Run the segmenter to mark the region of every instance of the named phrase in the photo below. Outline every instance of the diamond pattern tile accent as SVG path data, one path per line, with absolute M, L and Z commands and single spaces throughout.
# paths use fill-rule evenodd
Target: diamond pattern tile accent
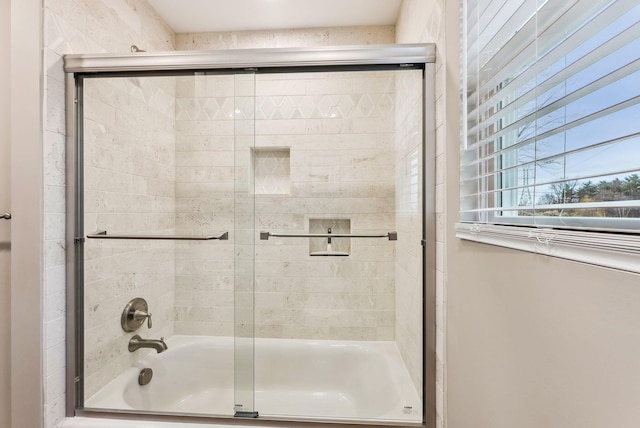
M 393 113 L 395 108 L 394 99 L 390 94 L 357 94 L 323 95 L 275 96 L 247 97 L 237 97 L 181 98 L 177 99 L 175 107 L 177 120 L 217 120 L 242 119 L 273 120 L 306 119 L 345 119 L 366 117 L 371 118 L 381 118 Z M 132 96 L 151 102 L 159 96 L 156 89 L 136 86 L 129 89 Z
M 235 111 L 234 100 L 232 97 L 216 97 L 216 100 L 221 107 L 221 114 L 217 115 L 216 119 L 220 120 L 227 119 L 233 119 Z
M 340 112 L 341 116 L 345 118 L 348 117 L 351 113 L 354 107 L 354 103 L 352 99 L 348 96 L 341 96 L 340 100 L 338 103 L 337 107 Z
M 284 119 L 291 119 L 296 110 L 296 105 L 291 96 L 286 96 L 288 97 L 284 97 L 278 108 L 281 114 Z
M 205 103 L 203 107 L 204 110 L 209 120 L 214 120 L 218 117 L 219 117 L 221 109 L 215 98 L 208 98 Z
M 197 120 L 197 119 L 200 115 L 202 109 L 197 99 L 190 99 L 187 104 L 186 107 L 186 111 L 191 120 Z
M 375 107 L 375 103 L 372 100 L 369 94 L 363 94 L 355 110 L 356 111 L 355 115 L 358 117 L 370 117 L 372 112 Z
M 236 102 L 235 111 L 237 119 L 253 119 L 255 110 L 253 97 L 237 97 Z
M 259 113 L 255 116 L 258 118 L 263 119 L 271 119 L 273 115 L 277 108 L 277 107 L 273 100 L 269 97 L 260 97 L 259 101 L 257 104 Z
M 314 112 L 315 108 L 315 103 L 312 97 L 306 96 L 302 96 L 298 104 L 297 110 L 300 115 L 300 117 L 306 119 L 311 118 Z
M 386 116 L 390 114 L 394 111 L 394 101 L 392 97 L 388 94 L 383 94 L 380 98 L 377 103 L 377 109 L 381 116 Z
M 369 117 L 373 118 L 382 117 L 392 113 L 394 109 L 394 99 L 388 94 L 371 95 L 367 94 L 344 94 L 342 95 L 315 95 L 293 96 L 268 96 L 258 97 L 255 104 L 256 108 L 255 118 L 261 120 L 326 118 L 348 119 L 352 117 Z
M 322 118 L 326 118 L 329 117 L 330 112 L 333 105 L 332 100 L 328 97 L 330 96 L 322 96 L 322 97 L 318 103 L 316 104 L 316 108 L 320 114 Z
M 186 106 L 188 102 L 188 99 L 182 99 L 178 98 L 176 101 L 176 120 L 190 120 L 190 119 L 186 111 Z

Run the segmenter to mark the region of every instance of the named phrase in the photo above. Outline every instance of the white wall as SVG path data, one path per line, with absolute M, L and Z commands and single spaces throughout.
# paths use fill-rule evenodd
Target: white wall
M 447 213 L 445 234 L 446 252 L 441 254 L 446 280 L 446 425 L 452 428 L 512 428 L 555 427 L 560 428 L 637 427 L 640 422 L 640 366 L 637 362 L 640 346 L 638 302 L 640 298 L 639 275 L 507 249 L 459 240 L 455 236 L 453 225 L 457 219 L 458 202 L 459 92 L 459 1 L 445 0 L 444 9 L 445 40 L 439 47 L 449 54 L 445 56 L 444 73 L 439 81 L 444 87 L 446 102 L 441 112 L 445 126 L 445 171 L 446 187 L 444 203 Z
M 37 0 L 11 1 L 10 98 L 11 130 L 11 207 L 12 211 L 11 232 L 11 425 L 32 428 L 43 426 L 43 399 L 49 392 L 42 383 L 43 365 L 43 331 L 42 320 L 55 311 L 55 306 L 43 305 L 42 277 L 43 273 L 43 237 L 42 194 L 43 172 L 42 145 L 42 60 L 41 3 Z
M 640 368 L 636 361 L 640 351 L 639 276 L 538 255 L 457 240 L 448 254 L 450 262 L 464 265 L 466 269 L 450 270 L 448 288 L 448 427 L 508 428 L 513 427 L 592 428 L 609 426 L 623 428 L 637 427 L 640 422 Z

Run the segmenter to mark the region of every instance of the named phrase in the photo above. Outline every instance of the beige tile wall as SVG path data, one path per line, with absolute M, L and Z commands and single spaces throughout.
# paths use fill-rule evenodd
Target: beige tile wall
M 173 50 L 174 34 L 158 17 L 144 0 L 44 0 L 44 105 L 45 111 L 43 159 L 44 165 L 44 199 L 45 269 L 43 281 L 45 313 L 44 322 L 45 428 L 53 428 L 65 415 L 65 263 L 65 134 L 64 77 L 62 66 L 62 55 L 69 53 L 128 52 L 132 43 L 148 50 Z
M 176 283 L 175 326 L 177 334 L 190 334 L 232 336 L 234 332 L 234 291 L 235 191 L 234 150 L 235 76 L 223 75 L 219 76 L 187 76 L 177 78 L 176 103 L 176 226 L 180 233 L 191 234 L 211 234 L 229 231 L 229 241 L 212 241 L 178 244 L 176 255 Z
M 175 234 L 175 130 L 174 109 L 175 77 L 142 78 L 86 79 L 84 85 L 84 221 L 85 233 L 106 229 L 110 234 Z M 89 397 L 149 351 L 128 352 L 127 344 L 133 334 L 139 334 L 146 338 L 170 337 L 173 333 L 174 309 L 175 255 L 173 242 L 157 241 L 120 241 L 87 239 L 85 244 L 84 311 L 85 399 Z M 136 296 L 147 300 L 154 324 L 151 331 L 144 327 L 134 333 L 124 333 L 120 324 L 121 313 L 127 302 Z
M 245 231 L 255 236 L 252 213 L 239 211 L 237 196 L 251 196 L 244 201 L 252 206 L 254 189 L 249 172 L 254 141 L 251 136 L 234 138 L 234 132 L 242 132 L 242 121 L 256 119 L 255 148 L 260 149 L 290 149 L 290 194 L 255 194 L 256 213 L 255 224 L 258 230 L 308 232 L 310 218 L 351 219 L 352 232 L 368 233 L 394 230 L 394 187 L 395 173 L 393 145 L 395 77 L 391 72 L 366 73 L 312 73 L 295 75 L 259 75 L 255 84 L 256 102 L 250 97 L 255 87 L 252 81 L 234 83 L 233 76 L 181 78 L 178 85 L 177 112 L 177 228 L 196 231 L 210 225 L 232 231 L 230 242 L 179 254 L 177 264 L 176 331 L 185 334 L 233 335 L 233 245 L 240 247 L 234 236 Z M 353 239 L 351 256 L 347 259 L 310 257 L 308 239 L 273 239 L 256 242 L 256 334 L 261 337 L 392 340 L 394 336 L 394 243 Z M 245 259 L 250 262 L 253 250 L 248 247 Z M 212 280 L 216 287 L 207 288 Z
M 253 31 L 198 33 L 182 33 L 176 35 L 176 50 L 245 49 L 268 48 L 325 46 L 349 45 L 384 44 L 394 44 L 395 32 L 395 26 L 334 27 L 327 28 Z
M 347 146 L 340 132 L 349 133 L 349 144 L 357 150 L 377 145 L 367 134 L 381 124 L 355 117 L 349 124 L 354 130 L 344 128 L 345 120 L 350 114 L 364 116 L 370 114 L 371 100 L 351 100 L 345 90 L 346 82 L 321 82 L 323 76 L 315 75 L 316 81 L 274 79 L 265 85 L 256 84 L 256 129 L 268 123 L 256 140 L 257 147 L 288 147 L 299 146 L 300 150 L 291 149 L 290 160 L 292 193 L 294 197 L 257 195 L 258 213 L 261 205 L 265 214 L 255 220 L 259 228 L 304 228 L 311 212 L 317 217 L 329 214 L 347 216 L 354 210 L 378 210 L 371 207 L 347 208 L 351 194 L 380 194 L 380 185 L 374 181 L 344 186 L 329 180 L 330 169 L 336 160 L 336 151 Z M 368 282 L 364 277 L 376 275 L 374 264 L 367 266 L 361 262 L 358 268 L 341 266 L 347 276 L 359 276 L 363 278 L 339 278 L 328 283 L 326 279 L 334 277 L 330 270 L 339 268 L 333 260 L 315 261 L 308 256 L 308 242 L 301 246 L 288 245 L 262 250 L 259 245 L 256 260 L 256 273 L 265 272 L 257 281 L 256 288 L 260 293 L 256 296 L 257 334 L 266 337 L 365 338 L 393 338 L 393 289 L 387 278 Z M 393 43 L 394 27 L 362 27 L 355 29 L 330 29 L 227 33 L 183 34 L 177 36 L 177 49 L 217 49 L 384 43 Z M 226 323 L 180 319 L 200 305 L 206 305 L 207 300 L 194 298 L 186 283 L 179 296 L 187 305 L 179 309 L 176 327 L 181 331 L 204 334 L 217 330 L 229 335 L 231 326 Z M 232 292 L 227 288 L 216 293 L 226 293 L 225 298 L 214 298 L 216 307 L 196 310 L 229 320 L 230 311 L 219 307 L 229 301 Z M 239 113 L 246 118 L 253 118 L 254 105 L 238 100 Z M 379 298 L 363 306 L 364 295 L 372 290 L 388 295 L 386 299 Z M 374 214 L 362 215 L 366 227 L 377 226 Z M 379 105 L 390 113 L 394 99 L 384 99 Z M 388 246 L 386 260 L 390 260 L 392 248 Z M 306 137 L 300 135 L 310 131 L 317 135 Z M 327 147 L 327 151 L 316 150 L 314 146 Z M 337 305 L 343 307 L 339 310 L 326 310 Z M 363 91 L 364 80 L 355 91 Z M 352 168 L 348 173 L 353 176 L 356 171 Z M 217 278 L 230 278 L 227 273 Z M 383 137 L 384 144 L 393 144 Z M 394 171 L 385 171 L 392 177 Z
M 395 230 L 394 101 L 395 81 L 394 72 L 342 72 L 258 75 L 256 85 L 256 147 L 290 147 L 291 195 L 256 195 L 256 229 L 284 233 L 309 233 L 309 219 L 350 219 L 351 233 L 375 233 Z M 305 238 L 272 238 L 267 241 L 258 241 L 256 249 L 256 334 L 261 337 L 291 337 L 295 338 L 365 340 L 394 340 L 394 300 L 395 242 L 379 239 L 351 239 L 350 257 L 314 257 L 309 255 L 309 240 Z

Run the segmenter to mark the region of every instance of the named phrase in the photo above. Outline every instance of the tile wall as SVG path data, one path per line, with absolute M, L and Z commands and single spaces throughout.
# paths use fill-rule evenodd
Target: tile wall
M 285 147 L 290 149 L 291 194 L 256 194 L 256 229 L 284 233 L 309 233 L 311 219 L 349 220 L 351 233 L 377 233 L 395 230 L 394 102 L 395 80 L 394 72 L 360 72 L 280 74 L 260 74 L 256 76 L 256 147 L 260 149 Z M 261 337 L 361 340 L 394 340 L 395 280 L 395 242 L 381 239 L 351 239 L 349 257 L 315 257 L 309 255 L 310 242 L 309 238 L 271 238 L 267 241 L 258 241 L 256 249 L 256 334 Z
M 235 139 L 234 134 L 235 96 L 235 77 L 227 75 L 215 76 L 186 76 L 177 78 L 175 115 L 176 119 L 176 227 L 182 234 L 208 235 L 226 231 L 230 232 L 228 241 L 209 241 L 178 244 L 176 255 L 176 287 L 175 326 L 177 334 L 187 334 L 233 336 L 234 330 L 234 270 L 235 218 Z
M 62 65 L 62 55 L 70 53 L 129 52 L 131 43 L 147 50 L 172 50 L 175 36 L 165 23 L 160 19 L 144 0 L 44 0 L 44 100 L 45 118 L 43 139 L 44 189 L 44 257 L 45 271 L 43 277 L 44 303 L 44 349 L 45 428 L 52 428 L 65 416 L 65 201 L 65 130 L 64 75 Z
M 175 78 L 171 77 L 142 78 L 86 79 L 84 85 L 84 171 L 85 233 L 106 229 L 109 234 L 175 234 L 175 133 L 174 106 Z M 126 345 L 133 334 L 148 338 L 171 337 L 174 329 L 175 247 L 173 242 L 87 239 L 84 246 L 85 270 L 84 305 L 85 399 L 150 351 L 141 350 L 131 353 Z M 136 296 L 147 299 L 154 327 L 149 332 L 146 326 L 133 333 L 124 333 L 120 324 L 121 313 L 127 302 Z
M 250 96 L 254 88 L 254 81 L 240 82 L 229 76 L 208 76 L 180 79 L 177 87 L 176 124 L 177 175 L 176 180 L 177 228 L 191 231 L 212 225 L 240 233 L 245 222 L 247 234 L 254 227 L 252 213 L 236 211 L 252 207 L 255 195 L 255 225 L 258 230 L 308 233 L 311 219 L 350 219 L 351 232 L 370 233 L 395 230 L 394 106 L 395 76 L 390 72 L 365 73 L 308 73 L 296 75 L 258 75 L 255 84 L 256 101 Z M 255 260 L 256 288 L 256 336 L 263 337 L 324 339 L 394 340 L 394 302 L 395 242 L 353 239 L 349 259 L 309 257 L 309 239 L 272 238 L 268 241 L 258 241 Z M 187 334 L 233 335 L 233 245 L 239 246 L 233 235 L 228 243 L 179 252 L 177 263 L 176 332 Z M 253 184 L 253 178 L 264 183 L 282 182 L 283 167 L 262 171 L 254 177 L 248 172 L 252 163 L 261 162 L 261 153 L 287 153 L 289 181 L 287 188 Z M 244 120 L 253 132 L 254 117 L 256 137 L 242 136 Z M 247 197 L 238 204 L 238 195 Z M 208 287 L 212 278 L 215 288 Z
M 394 44 L 395 32 L 395 26 L 389 26 L 365 26 L 353 28 L 347 27 L 316 28 L 304 29 L 230 32 L 196 33 L 181 33 L 176 35 L 176 50 L 234 49 L 246 49 L 325 46 L 381 44 Z

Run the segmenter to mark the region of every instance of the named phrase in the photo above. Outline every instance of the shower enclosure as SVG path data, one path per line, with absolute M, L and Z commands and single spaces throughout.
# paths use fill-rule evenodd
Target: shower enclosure
M 117 413 L 227 418 L 334 421 L 360 423 L 428 425 L 433 416 L 434 363 L 433 246 L 433 48 L 432 44 L 312 49 L 278 49 L 66 56 L 68 116 L 68 368 L 68 414 Z

